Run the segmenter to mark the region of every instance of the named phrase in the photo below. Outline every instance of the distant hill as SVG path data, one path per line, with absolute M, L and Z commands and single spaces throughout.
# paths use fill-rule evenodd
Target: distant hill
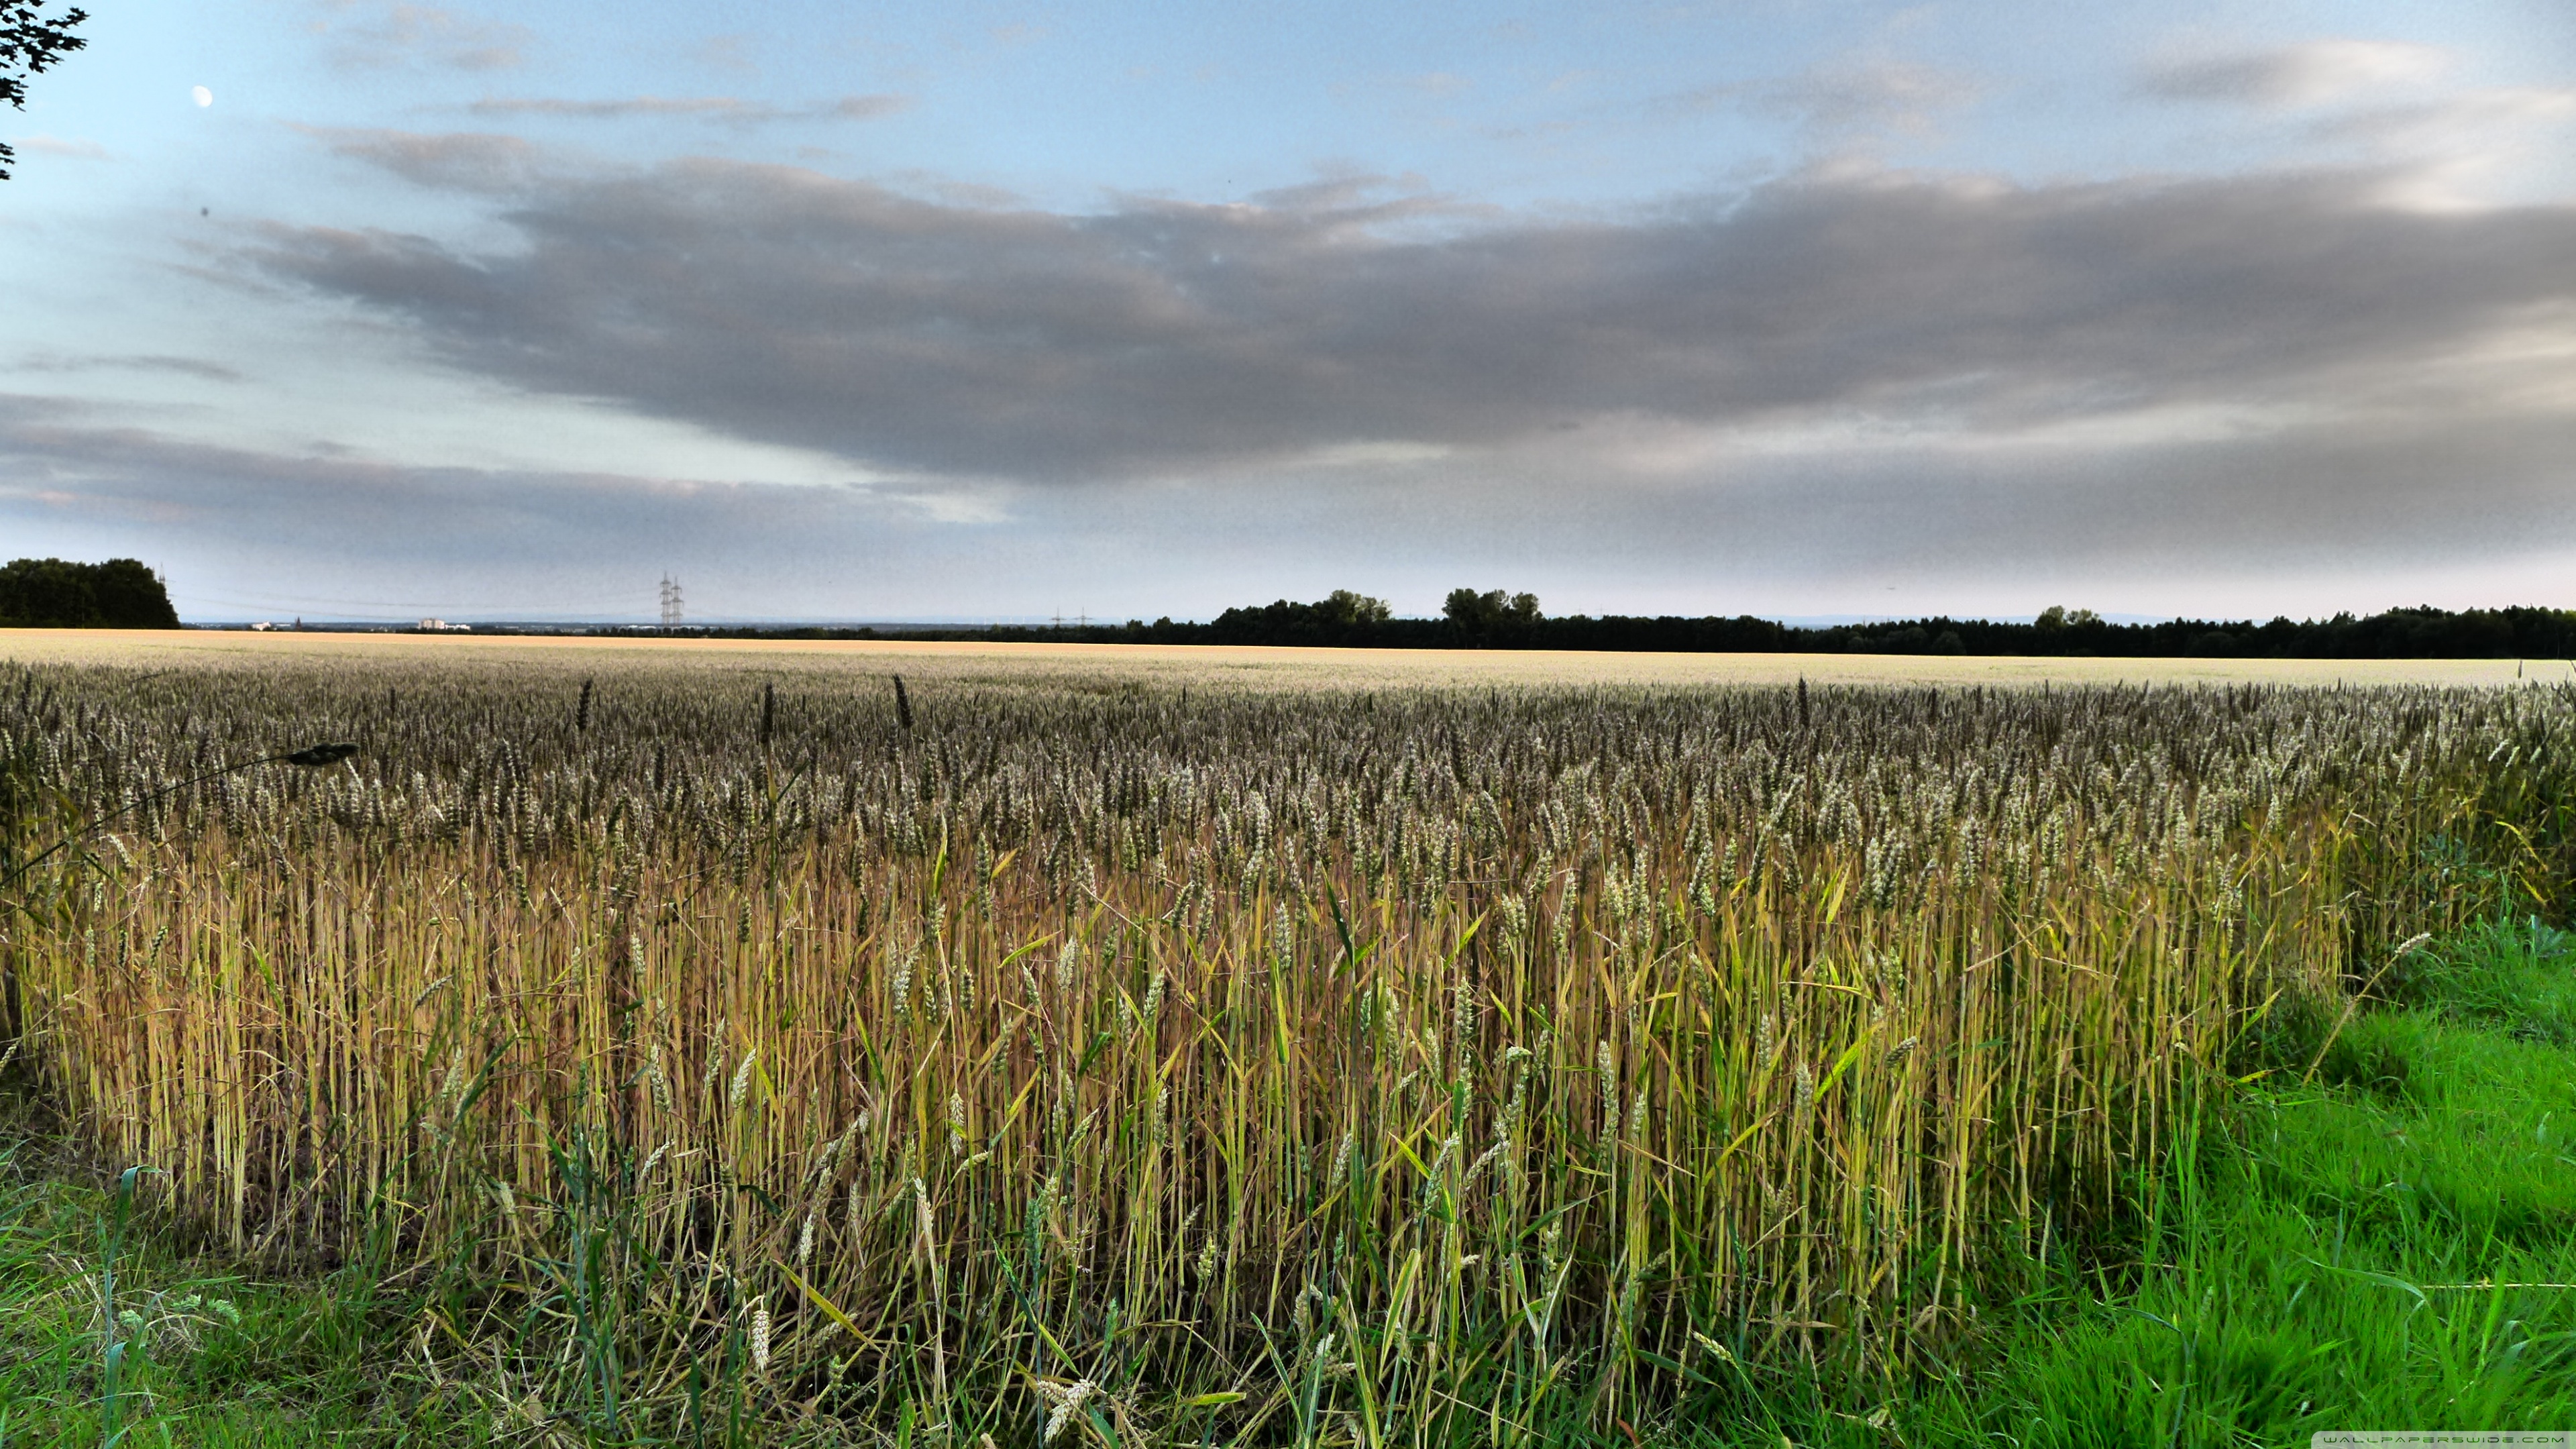
M 0 567 L 0 627 L 179 629 L 180 623 L 162 580 L 137 559 L 113 559 L 96 565 L 58 559 L 21 559 Z

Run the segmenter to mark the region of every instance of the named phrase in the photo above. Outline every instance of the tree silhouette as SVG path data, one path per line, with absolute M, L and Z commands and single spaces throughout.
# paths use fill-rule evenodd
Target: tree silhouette
M 146 566 L 135 559 L 112 559 L 100 564 L 21 558 L 0 568 L 0 627 L 125 628 L 177 628 L 181 625 L 161 580 Z
M 27 79 L 50 68 L 69 53 L 86 47 L 86 40 L 72 32 L 89 17 L 76 7 L 50 19 L 42 15 L 39 5 L 20 0 L 0 0 L 0 101 L 23 111 Z M 4 142 L 0 142 L 0 180 L 9 179 L 16 152 Z
M 1315 606 L 1317 612 L 1332 623 L 1349 628 L 1366 627 L 1384 623 L 1391 617 L 1391 606 L 1382 599 L 1359 594 L 1347 589 L 1337 589 Z
M 1444 616 L 1475 647 L 1526 643 L 1542 616 L 1536 595 L 1526 592 L 1508 595 L 1500 589 L 1481 593 L 1471 588 L 1454 589 L 1444 601 Z

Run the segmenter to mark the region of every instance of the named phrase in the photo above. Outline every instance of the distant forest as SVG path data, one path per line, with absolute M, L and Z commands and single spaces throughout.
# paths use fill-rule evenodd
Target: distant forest
M 23 557 L 0 567 L 0 627 L 121 628 L 178 629 L 181 625 L 161 579 L 137 559 L 114 559 L 95 564 Z
M 959 640 L 1387 648 L 1471 648 L 1665 652 L 1840 652 L 1882 654 L 2292 658 L 2576 658 L 2576 611 L 2527 607 L 2456 612 L 2424 607 L 2316 620 L 2181 620 L 2135 624 L 2111 623 L 2084 609 L 2051 608 L 2029 623 L 1943 617 L 1802 628 L 1748 615 L 1731 617 L 1545 615 L 1534 594 L 1460 589 L 1452 592 L 1439 618 L 1397 618 L 1383 601 L 1343 590 L 1310 604 L 1290 601 L 1229 609 L 1210 622 L 1146 621 L 1063 627 L 998 626 L 971 630 L 774 629 L 688 631 L 726 637 L 897 637 Z

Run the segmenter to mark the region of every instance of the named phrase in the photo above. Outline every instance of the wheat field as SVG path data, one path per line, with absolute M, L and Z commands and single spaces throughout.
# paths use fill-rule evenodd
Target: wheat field
M 600 672 L 632 667 L 882 676 L 894 672 L 991 679 L 1069 676 L 1182 684 L 1223 679 L 1276 688 L 1660 685 L 1671 687 L 1781 684 L 2002 687 L 2042 685 L 2503 686 L 2576 682 L 2568 661 L 2493 659 L 2267 659 L 1962 656 L 1826 653 L 1643 653 L 1524 650 L 1418 650 L 882 640 L 690 639 L 532 635 L 484 636 L 271 632 L 0 629 L 0 658 L 26 663 L 115 664 L 154 668 L 263 668 L 291 661 L 380 665 L 399 660 Z
M 2568 875 L 2569 695 L 2562 689 L 2252 683 L 1756 683 L 1645 677 L 1539 681 L 1476 658 L 1391 678 L 1389 661 L 1186 661 L 875 648 L 720 650 L 225 638 L 140 657 L 76 639 L 0 672 L 0 807 L 13 860 L 103 820 L 15 884 L 5 940 L 10 1040 L 96 1142 L 167 1174 L 167 1210 L 231 1251 L 272 1262 L 356 1262 L 420 1292 L 422 1361 L 495 1353 L 570 1422 L 655 1433 L 727 1409 L 973 1442 L 1541 1442 L 1573 1420 L 1651 1432 L 1793 1362 L 1878 1381 L 1936 1369 L 1973 1345 L 1981 1309 L 2033 1262 L 2121 1263 L 2193 1128 L 2293 1020 L 2326 1019 L 2407 938 L 2559 894 Z M 273 758 L 320 740 L 358 748 L 319 770 Z

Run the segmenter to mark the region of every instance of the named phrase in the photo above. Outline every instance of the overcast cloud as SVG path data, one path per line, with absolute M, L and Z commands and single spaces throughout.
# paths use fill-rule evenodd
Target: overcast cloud
M 280 227 L 249 255 L 263 272 L 404 320 L 459 368 L 905 472 L 1051 482 L 1226 472 L 1356 449 L 1513 450 L 1609 421 L 1757 432 L 1861 424 L 2003 440 L 2217 410 L 2235 433 L 2352 422 L 2472 437 L 2518 403 L 2462 363 L 2576 312 L 2576 212 L 2560 206 L 2427 214 L 2383 205 L 2378 171 L 2042 186 L 1888 173 L 1801 176 L 1623 218 L 1556 221 L 1501 217 L 1358 186 L 1271 206 L 1134 201 L 1091 216 L 942 204 L 797 169 L 700 160 L 611 175 L 543 174 L 494 137 L 379 136 L 340 144 L 424 181 L 499 193 L 509 242 L 478 251 L 389 231 Z M 2518 380 L 2531 406 L 2561 407 L 2576 372 L 2562 359 Z M 1590 461 L 1609 471 L 1641 466 L 1617 427 Z
M 2150 93 L 2178 99 L 2223 101 L 2260 106 L 2311 106 L 2429 84 L 2452 68 L 2455 58 L 2437 46 L 2353 39 L 2328 39 L 2284 47 L 2216 52 L 2168 59 L 2150 67 L 2143 88 Z
M 865 120 L 895 114 L 910 104 L 906 96 L 881 95 L 847 95 L 829 103 L 781 106 L 730 96 L 659 97 L 649 96 L 588 100 L 547 97 L 496 97 L 475 101 L 468 109 L 479 117 L 539 116 L 615 120 L 643 117 L 674 117 L 742 124 L 752 124 L 807 120 Z

